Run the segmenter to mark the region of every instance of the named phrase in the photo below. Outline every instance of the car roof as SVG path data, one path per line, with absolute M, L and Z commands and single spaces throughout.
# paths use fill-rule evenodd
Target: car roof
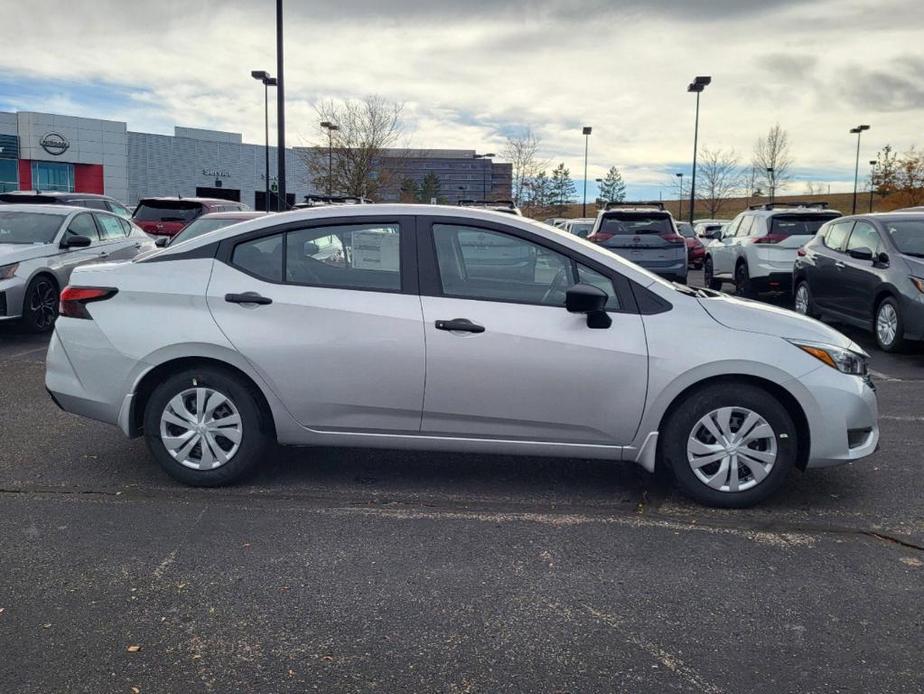
M 491 222 L 525 230 L 593 258 L 606 265 L 618 264 L 622 273 L 645 287 L 659 281 L 652 274 L 593 243 L 560 229 L 529 218 L 483 208 L 439 205 L 393 203 L 370 205 L 354 205 L 320 206 L 277 213 L 242 222 L 186 241 L 176 246 L 169 246 L 144 260 L 155 257 L 166 260 L 172 255 L 182 256 L 199 248 L 257 230 L 295 223 L 302 221 L 309 222 L 318 220 L 352 218 L 360 219 L 367 218 L 385 219 L 406 216 L 461 218 L 475 222 Z
M 246 210 L 240 210 L 236 211 L 226 211 L 209 213 L 196 218 L 196 222 L 203 219 L 236 219 L 245 220 L 254 219 L 265 216 L 273 213 L 268 213 L 264 211 Z
M 15 211 L 46 214 L 67 215 L 74 212 L 108 212 L 101 210 L 89 210 L 83 207 L 59 204 L 21 204 L 11 203 L 0 206 L 0 212 L 6 212 Z
M 180 201 L 187 202 L 207 203 L 230 204 L 243 204 L 236 201 L 219 198 L 197 197 L 163 196 L 145 197 L 140 199 L 138 204 L 140 205 L 146 202 L 155 201 L 176 202 Z
M 68 199 L 113 199 L 109 196 L 92 193 L 69 192 L 61 191 L 19 190 L 15 191 L 9 191 L 1 194 L 5 196 L 13 196 L 26 198 L 40 196 L 44 197 Z
M 833 213 L 837 215 L 842 215 L 841 211 L 825 206 L 801 205 L 788 205 L 776 203 L 766 207 L 752 207 L 745 211 L 745 213 L 762 216 L 771 216 L 783 214 L 826 214 Z

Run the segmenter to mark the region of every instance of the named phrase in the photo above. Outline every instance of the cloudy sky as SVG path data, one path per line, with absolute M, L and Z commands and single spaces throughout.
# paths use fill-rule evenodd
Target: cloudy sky
M 408 143 L 421 148 L 463 148 L 499 152 L 507 134 L 529 126 L 541 137 L 543 157 L 569 166 L 575 179 L 583 178 L 583 125 L 592 125 L 589 179 L 601 176 L 610 165 L 620 166 L 634 195 L 656 195 L 676 171 L 690 172 L 695 98 L 685 88 L 696 74 L 713 76 L 702 99 L 700 142 L 711 147 L 734 148 L 748 160 L 755 139 L 777 121 L 789 132 L 799 180 L 788 190 L 801 193 L 807 181 L 831 185 L 833 191 L 851 189 L 856 140 L 847 131 L 860 122 L 873 126 L 864 136 L 861 163 L 888 142 L 901 149 L 924 142 L 924 15 L 917 0 L 304 0 L 286 0 L 286 62 L 288 138 L 292 145 L 319 141 L 314 104 L 320 100 L 377 94 L 404 103 Z M 29 0 L 1 0 L 5 42 L 0 55 L 0 110 L 29 110 L 126 120 L 130 130 L 169 133 L 175 124 L 243 132 L 245 141 L 263 141 L 262 88 L 248 76 L 251 69 L 275 71 L 274 4 L 273 0 Z

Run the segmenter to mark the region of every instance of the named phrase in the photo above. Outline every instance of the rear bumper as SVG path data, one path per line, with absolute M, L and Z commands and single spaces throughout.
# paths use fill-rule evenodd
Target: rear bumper
M 902 297 L 901 306 L 904 325 L 904 336 L 906 339 L 918 341 L 924 340 L 924 294 L 919 297 L 911 298 L 906 295 Z
M 765 276 L 750 277 L 751 284 L 754 290 L 761 293 L 774 292 L 791 292 L 793 283 L 792 272 L 776 272 Z

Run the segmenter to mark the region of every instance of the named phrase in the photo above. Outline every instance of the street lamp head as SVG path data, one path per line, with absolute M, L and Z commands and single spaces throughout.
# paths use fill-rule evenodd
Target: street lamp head
M 587 136 L 591 135 L 592 131 L 592 127 L 590 126 L 584 126 L 582 130 L 583 135 Z
M 878 161 L 876 160 L 870 160 L 869 163 L 872 166 L 876 166 L 878 163 Z
M 710 84 L 712 79 L 711 76 L 697 76 L 694 81 L 695 84 L 699 84 L 703 86 L 706 86 Z
M 679 172 L 675 174 L 676 177 L 681 178 L 682 178 L 684 174 L 681 172 Z
M 688 86 L 687 91 L 693 93 L 701 93 L 704 89 L 704 85 L 694 83 L 690 83 Z
M 319 126 L 326 129 L 331 127 L 332 123 L 328 121 L 322 121 Z
M 496 154 L 494 153 L 487 153 L 482 156 L 486 158 L 491 158 L 496 156 Z
M 331 123 L 328 126 L 328 130 L 331 131 L 338 131 L 340 130 L 339 125 L 338 125 Z
M 251 72 L 252 78 L 263 81 L 267 80 L 269 77 L 269 73 L 265 71 L 261 70 L 256 70 Z
M 605 180 L 601 178 L 597 178 L 596 177 L 595 182 L 599 183 L 603 183 L 604 181 Z
M 860 125 L 858 126 L 860 130 L 861 131 L 865 131 L 870 129 L 872 127 L 869 125 Z
M 267 79 L 263 80 L 264 85 L 269 86 L 277 86 L 278 84 L 277 78 L 273 77 L 268 77 Z

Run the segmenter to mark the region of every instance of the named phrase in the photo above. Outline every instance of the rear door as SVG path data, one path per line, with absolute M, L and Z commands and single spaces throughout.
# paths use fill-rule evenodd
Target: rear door
M 271 388 L 301 425 L 315 430 L 364 432 L 419 433 L 424 390 L 425 352 L 420 300 L 417 294 L 412 220 L 406 217 L 355 217 L 285 223 L 221 242 L 208 289 L 208 306 L 222 331 Z
M 869 221 L 859 220 L 855 224 L 847 242 L 846 253 L 842 261 L 845 267 L 841 271 L 843 282 L 843 308 L 845 313 L 858 320 L 872 319 L 873 304 L 876 292 L 883 279 L 884 270 L 879 267 L 877 259 L 883 248 L 883 243 L 878 230 Z M 872 252 L 873 260 L 863 260 L 852 258 L 849 251 L 857 249 L 867 249 Z
M 843 312 L 845 303 L 843 282 L 844 282 L 843 270 L 846 266 L 844 261 L 845 257 L 844 249 L 854 223 L 851 219 L 832 223 L 822 240 L 822 245 L 817 250 L 816 265 L 813 282 L 811 287 L 816 305 L 821 308 Z
M 106 259 L 115 261 L 132 259 L 137 251 L 134 247 L 135 240 L 127 238 L 128 228 L 119 217 L 111 213 L 93 213 L 95 219 L 100 232 L 100 250 L 106 254 Z
M 648 212 L 620 211 L 611 211 L 604 214 L 597 232 L 603 238 L 599 244 L 609 250 L 648 269 L 655 270 L 676 267 L 678 260 L 684 261 L 687 255 L 686 244 L 682 237 L 678 234 L 671 217 L 668 213 L 657 211 Z
M 427 372 L 422 431 L 426 434 L 533 441 L 626 445 L 633 439 L 644 407 L 647 382 L 647 349 L 641 317 L 635 312 L 627 282 L 604 267 L 595 267 L 538 236 L 502 224 L 435 216 L 418 220 L 421 289 L 427 351 Z M 586 316 L 568 313 L 564 308 L 565 290 L 579 281 L 599 286 L 610 295 L 608 310 L 614 324 L 608 329 L 589 329 Z

